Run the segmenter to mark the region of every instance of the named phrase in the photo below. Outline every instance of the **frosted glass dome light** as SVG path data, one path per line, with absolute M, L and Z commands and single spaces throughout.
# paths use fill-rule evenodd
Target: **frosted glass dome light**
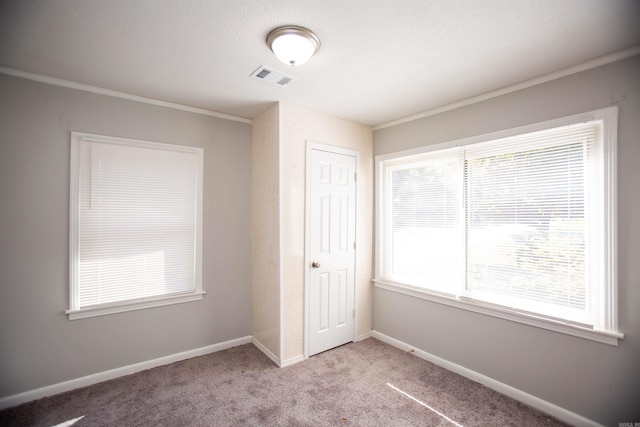
M 266 40 L 268 45 L 279 60 L 288 65 L 295 66 L 302 65 L 310 59 L 320 47 L 320 42 L 318 37 L 312 32 L 306 28 L 295 26 L 283 26 L 275 29 L 269 33 Z

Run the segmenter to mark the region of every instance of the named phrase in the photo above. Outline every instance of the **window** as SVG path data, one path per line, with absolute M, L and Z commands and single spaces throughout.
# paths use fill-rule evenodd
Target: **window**
M 66 311 L 71 320 L 81 318 L 202 299 L 201 268 L 202 189 L 203 149 L 71 132 L 70 267 L 70 309 Z
M 377 285 L 460 307 L 614 344 L 623 336 L 617 331 L 615 255 L 615 142 L 618 110 L 610 108 L 485 136 L 448 143 L 415 151 L 378 157 L 378 210 Z

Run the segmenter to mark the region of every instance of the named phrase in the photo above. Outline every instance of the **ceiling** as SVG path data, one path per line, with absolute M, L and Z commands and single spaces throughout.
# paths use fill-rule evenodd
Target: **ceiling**
M 561 70 L 616 52 L 640 46 L 640 1 L 604 0 L 307 0 L 288 1 L 268 0 L 197 1 L 193 0 L 0 0 L 0 66 L 245 118 L 254 118 L 277 100 L 373 126 L 416 114 Z M 300 25 L 312 29 L 322 41 L 320 50 L 307 64 L 293 68 L 279 62 L 264 42 L 269 31 L 281 25 Z M 249 77 L 261 64 L 297 78 L 293 84 L 282 88 Z

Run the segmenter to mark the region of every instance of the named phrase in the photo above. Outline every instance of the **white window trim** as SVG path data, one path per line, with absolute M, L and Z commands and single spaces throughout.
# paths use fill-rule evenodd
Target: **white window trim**
M 64 314 L 68 314 L 70 320 L 74 320 L 131 311 L 176 304 L 202 300 L 206 292 L 202 291 L 192 293 L 172 295 L 168 296 L 161 296 L 139 300 L 135 300 L 117 303 L 113 303 L 113 305 L 104 305 L 99 307 L 95 307 L 76 310 L 66 310 Z
M 417 298 L 458 308 L 527 325 L 607 344 L 617 346 L 618 340 L 624 337 L 622 333 L 598 331 L 578 325 L 571 324 L 540 317 L 522 312 L 511 311 L 504 308 L 477 301 L 470 301 L 413 287 L 409 285 L 374 279 L 374 287 Z
M 528 325 L 615 346 L 625 335 L 618 330 L 617 277 L 617 184 L 616 174 L 617 152 L 616 148 L 618 107 L 614 106 L 589 112 L 505 130 L 383 155 L 376 156 L 376 218 L 375 277 L 373 281 L 375 287 L 434 302 Z M 599 314 L 604 330 L 596 330 L 588 326 L 542 316 L 463 297 L 430 290 L 388 280 L 383 277 L 384 249 L 382 244 L 385 227 L 383 213 L 385 209 L 383 197 L 379 197 L 378 193 L 384 186 L 384 163 L 389 160 L 474 144 L 521 134 L 593 120 L 604 120 L 605 124 L 602 143 L 605 157 L 603 175 L 607 178 L 600 189 L 605 204 L 603 237 L 605 250 L 604 277 L 609 285 L 600 297 L 604 300 L 605 312 Z
M 182 303 L 202 300 L 206 293 L 203 289 L 202 282 L 202 245 L 203 191 L 197 191 L 196 245 L 195 288 L 193 292 L 157 296 L 106 304 L 79 309 L 77 306 L 79 281 L 78 274 L 79 246 L 80 186 L 79 150 L 74 148 L 82 141 L 104 142 L 154 148 L 163 147 L 175 151 L 199 153 L 198 176 L 198 185 L 203 186 L 203 148 L 183 146 L 132 139 L 90 134 L 71 131 L 70 181 L 70 209 L 69 272 L 70 276 L 69 309 L 65 311 L 69 320 L 74 320 L 144 309 Z

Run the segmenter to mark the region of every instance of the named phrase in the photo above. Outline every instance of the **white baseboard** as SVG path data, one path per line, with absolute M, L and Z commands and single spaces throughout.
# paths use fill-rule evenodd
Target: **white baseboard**
M 252 337 L 251 342 L 262 352 L 278 366 L 280 367 L 280 358 L 277 356 L 271 351 L 263 344 L 257 339 L 254 337 Z
M 371 331 L 368 332 L 363 334 L 358 335 L 355 341 L 356 342 L 358 342 L 364 340 L 373 336 L 373 332 Z
M 134 364 L 94 374 L 9 396 L 0 398 L 0 410 L 48 396 L 128 375 L 144 370 L 219 351 L 245 344 L 252 343 L 279 367 L 289 366 L 304 360 L 303 355 L 298 355 L 280 362 L 279 358 L 254 337 L 248 336 L 239 338 Z M 572 425 L 602 427 L 600 424 L 556 405 L 472 370 L 446 360 L 406 343 L 374 330 L 369 333 L 362 334 L 357 337 L 357 341 L 372 337 L 402 350 L 411 352 L 416 356 L 484 385 L 501 393 L 542 411 Z
M 409 351 L 414 355 L 486 386 L 501 393 L 546 413 L 560 420 L 575 426 L 603 427 L 601 425 L 578 414 L 574 413 L 554 404 L 477 372 L 429 353 L 423 350 L 374 330 L 371 335 L 377 339 L 388 344 L 405 351 Z
M 295 356 L 282 360 L 271 351 L 263 344 L 257 338 L 253 337 L 251 342 L 270 359 L 279 367 L 282 368 L 293 365 L 300 362 L 305 360 L 302 354 Z
M 293 365 L 300 362 L 304 361 L 304 355 L 300 354 L 301 355 L 294 356 L 287 359 L 283 360 L 280 366 L 282 368 Z
M 305 358 L 303 354 L 301 354 L 287 359 L 283 361 L 282 362 L 279 366 L 282 368 L 301 362 L 305 360 Z M 372 333 L 370 330 L 369 332 L 359 335 L 356 338 L 353 342 L 358 342 L 368 338 L 372 337 Z
M 5 397 L 0 398 L 0 410 L 48 396 L 68 391 L 124 376 L 148 369 L 207 354 L 216 352 L 240 345 L 251 343 L 251 336 L 247 336 L 203 347 L 178 353 L 130 365 L 101 372 L 78 378 Z

